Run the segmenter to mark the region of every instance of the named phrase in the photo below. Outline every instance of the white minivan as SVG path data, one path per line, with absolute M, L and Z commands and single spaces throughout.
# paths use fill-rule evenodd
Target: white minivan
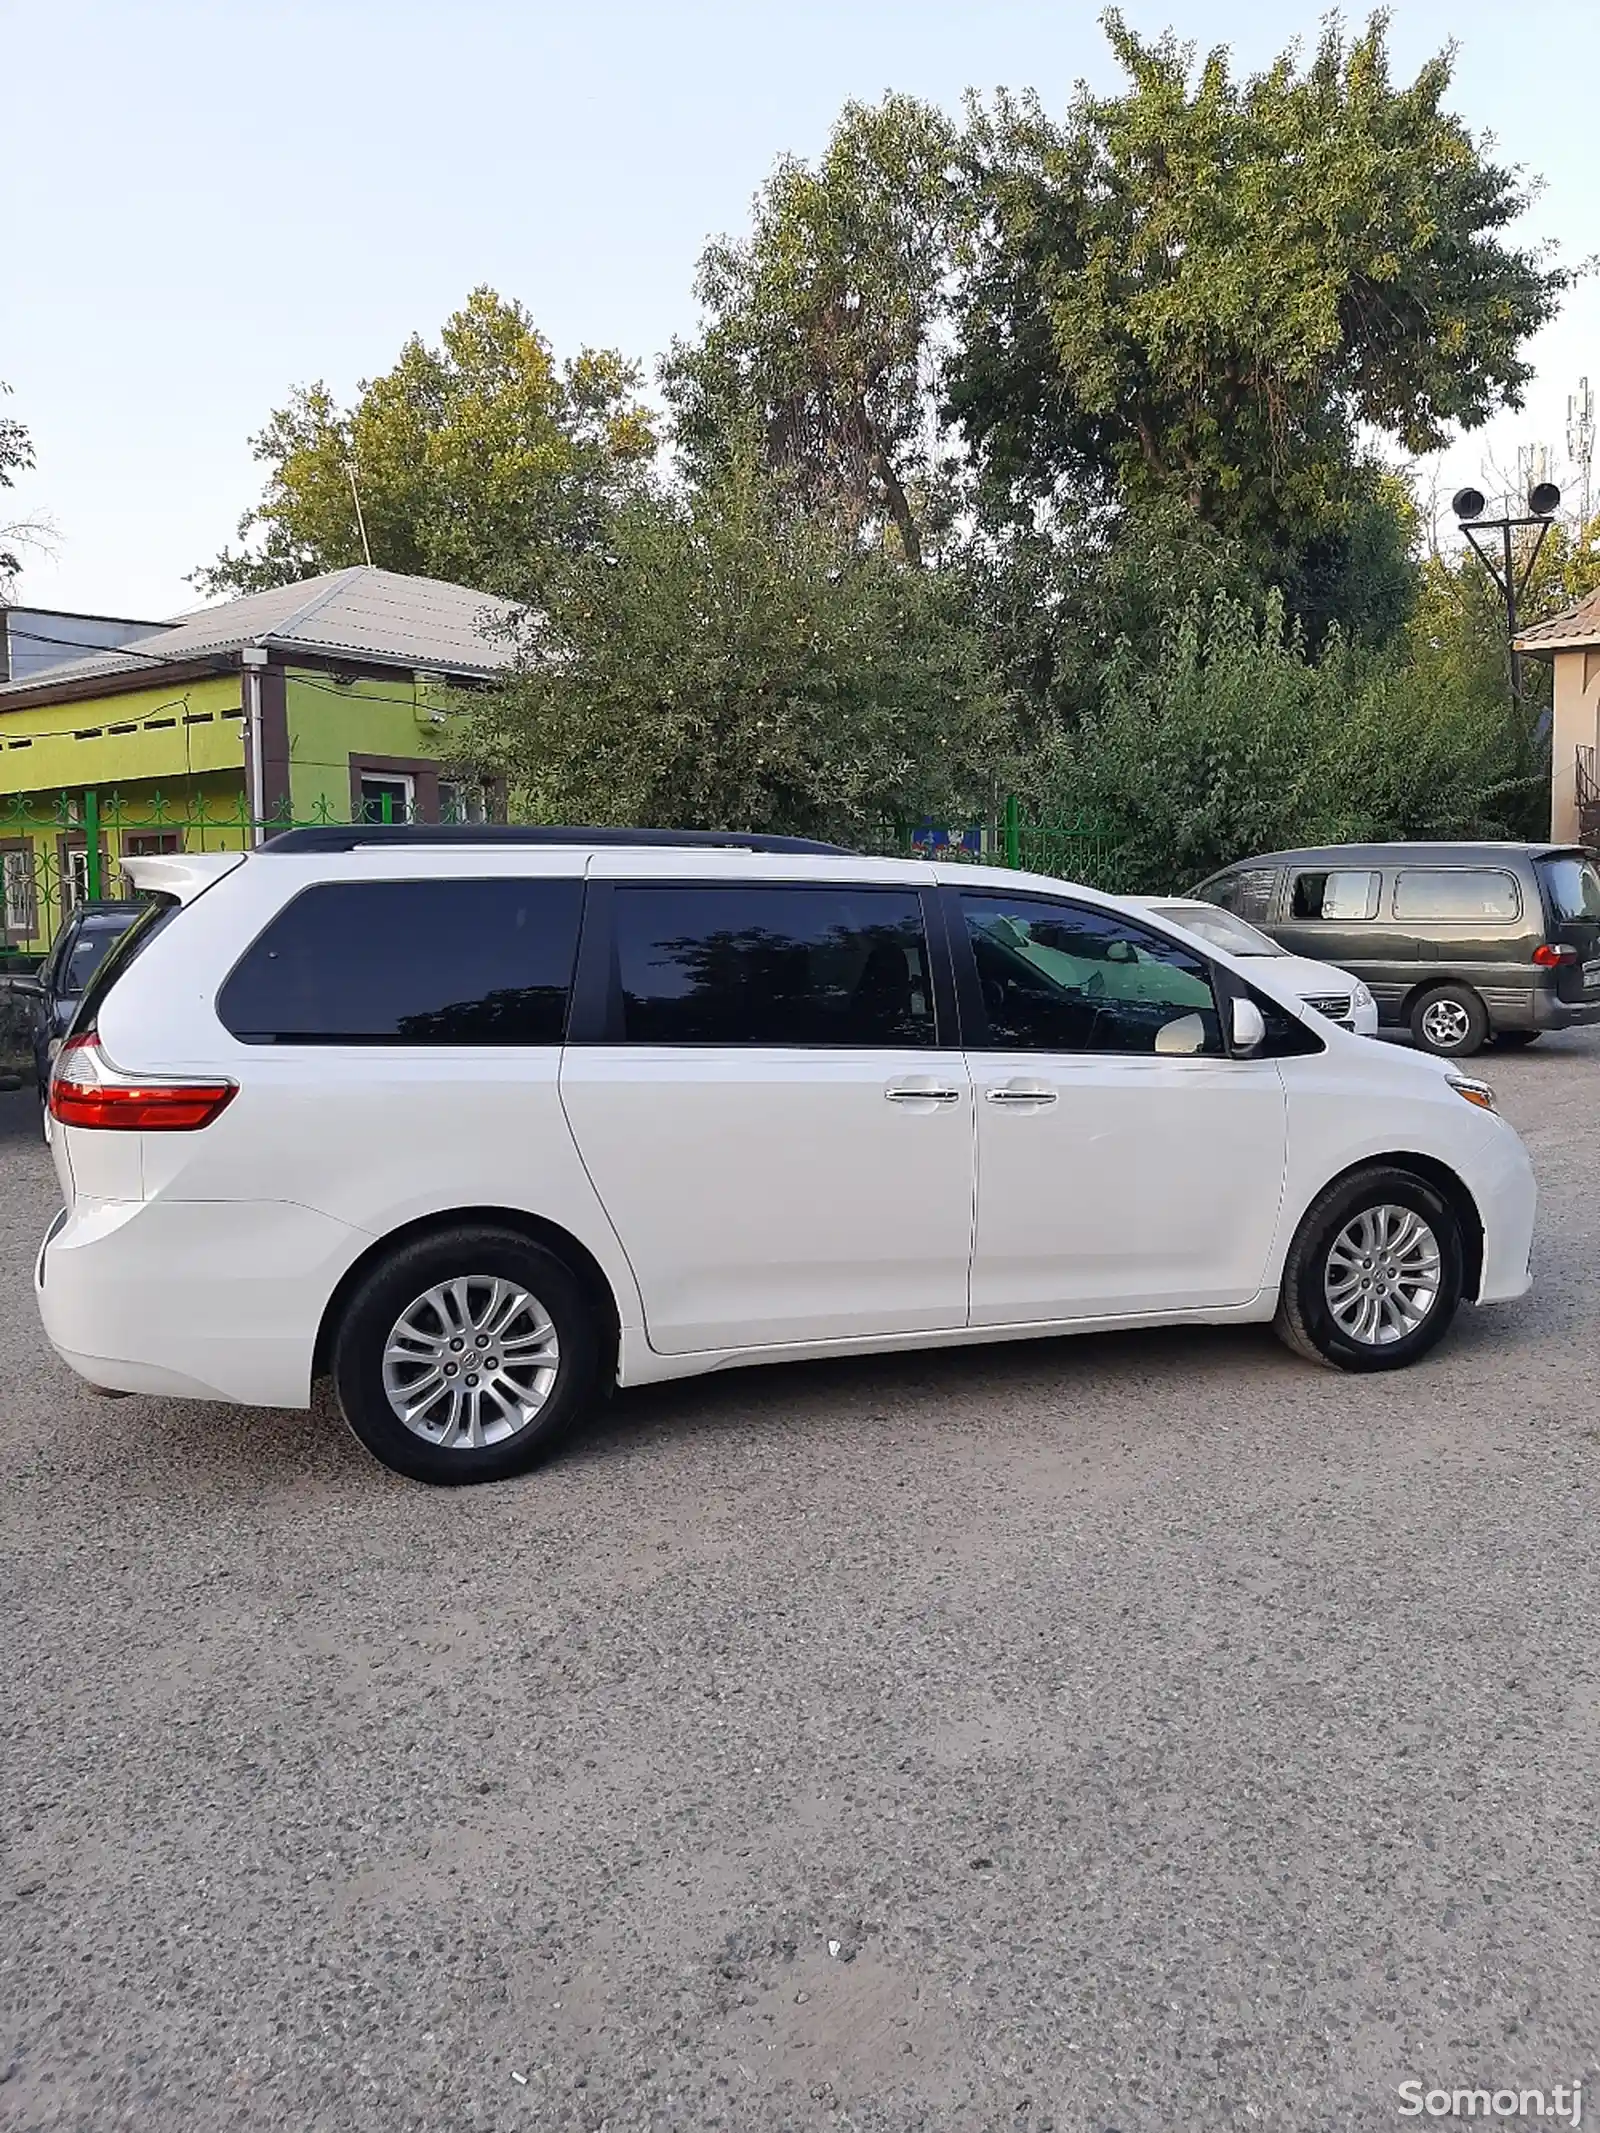
M 433 1483 L 490 1480 L 526 1466 L 605 1388 L 770 1361 L 1169 1323 L 1269 1321 L 1307 1357 L 1354 1371 L 1410 1364 L 1443 1335 L 1461 1299 L 1495 1303 L 1526 1291 L 1536 1192 L 1526 1153 L 1485 1087 L 1440 1062 L 1347 1036 L 1274 984 L 1271 961 L 1243 962 L 1084 888 L 985 866 L 871 858 L 777 837 L 470 827 L 290 831 L 251 853 L 127 860 L 152 907 L 92 981 L 52 1078 L 53 1150 L 65 1199 L 37 1257 L 43 1325 L 64 1362 L 103 1389 L 304 1408 L 325 1372 L 356 1435 L 390 1467 Z

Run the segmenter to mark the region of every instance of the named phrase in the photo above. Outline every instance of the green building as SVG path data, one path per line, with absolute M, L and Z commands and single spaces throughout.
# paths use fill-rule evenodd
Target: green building
M 488 680 L 512 662 L 509 603 L 444 582 L 356 566 L 201 610 L 111 649 L 80 656 L 63 644 L 61 663 L 31 670 L 0 687 L 0 949 L 41 953 L 76 900 L 123 894 L 122 857 L 160 851 L 238 848 L 289 824 L 325 821 L 480 819 L 497 811 L 497 795 L 453 768 L 451 690 Z

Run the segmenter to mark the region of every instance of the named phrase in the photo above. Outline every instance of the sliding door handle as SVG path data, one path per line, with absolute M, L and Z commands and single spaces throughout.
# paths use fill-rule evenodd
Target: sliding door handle
M 1011 1107 L 1036 1107 L 1053 1103 L 1057 1100 L 1057 1091 L 1047 1084 L 1022 1082 L 1018 1081 L 988 1089 L 985 1093 L 985 1100 L 992 1104 Z

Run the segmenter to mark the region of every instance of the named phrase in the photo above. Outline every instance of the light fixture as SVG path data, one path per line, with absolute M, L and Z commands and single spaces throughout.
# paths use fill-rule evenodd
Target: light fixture
M 1486 500 L 1483 493 L 1471 487 L 1464 487 L 1456 492 L 1452 499 L 1451 507 L 1457 518 L 1464 521 L 1475 519 L 1481 516 L 1486 506 Z

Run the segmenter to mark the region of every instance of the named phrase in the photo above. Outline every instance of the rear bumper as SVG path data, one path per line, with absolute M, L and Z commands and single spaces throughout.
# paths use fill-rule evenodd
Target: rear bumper
M 1600 996 L 1579 1002 L 1564 1001 L 1551 993 L 1541 991 L 1532 995 L 1532 1018 L 1530 1026 L 1541 1031 L 1556 1031 L 1600 1023 Z
M 363 1233 L 303 1206 L 274 1202 L 175 1202 L 80 1200 L 46 1235 L 35 1268 L 36 1299 L 45 1332 L 62 1361 L 92 1384 L 107 1389 L 268 1406 L 303 1407 L 309 1405 L 314 1346 L 323 1310 L 341 1274 L 370 1240 Z
M 1532 1282 L 1532 1251 L 1538 1192 L 1528 1153 L 1514 1130 L 1500 1122 L 1481 1164 L 1474 1165 L 1467 1178 L 1483 1224 L 1483 1259 L 1476 1301 L 1485 1304 L 1514 1300 L 1527 1292 Z

